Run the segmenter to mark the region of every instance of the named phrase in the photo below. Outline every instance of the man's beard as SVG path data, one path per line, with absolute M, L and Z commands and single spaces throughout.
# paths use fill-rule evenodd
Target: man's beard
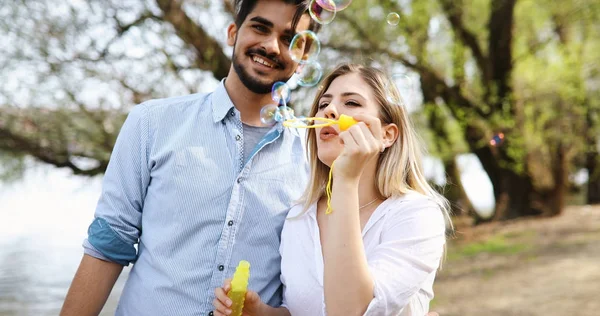
M 292 77 L 283 78 L 267 83 L 263 82 L 258 79 L 253 77 L 248 73 L 236 54 L 236 51 L 234 47 L 233 56 L 233 67 L 241 82 L 251 91 L 257 94 L 266 94 L 271 92 L 274 83 L 280 81 L 286 82 Z M 275 69 L 284 69 L 284 63 L 280 61 L 277 57 L 267 55 L 265 51 L 260 49 L 250 49 L 239 58 L 247 56 L 253 63 L 251 55 L 255 55 L 260 56 L 275 63 Z

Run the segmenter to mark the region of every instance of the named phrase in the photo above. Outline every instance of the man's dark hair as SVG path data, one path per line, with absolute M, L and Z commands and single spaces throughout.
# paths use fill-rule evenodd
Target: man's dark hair
M 255 7 L 257 2 L 262 0 L 233 0 L 234 2 L 236 12 L 235 17 L 235 23 L 238 29 Z M 308 13 L 310 0 L 279 0 L 288 4 L 292 4 L 296 5 L 297 9 L 292 22 L 292 29 L 295 30 L 299 21 L 303 14 Z M 317 23 L 311 18 L 309 26 L 309 30 L 310 30 L 316 33 L 320 30 L 320 24 Z

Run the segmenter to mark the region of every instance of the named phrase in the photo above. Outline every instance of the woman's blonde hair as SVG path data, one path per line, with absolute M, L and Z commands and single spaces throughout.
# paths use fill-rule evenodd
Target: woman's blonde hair
M 431 187 L 423 173 L 421 162 L 424 152 L 424 147 L 421 143 L 415 131 L 399 93 L 395 86 L 384 72 L 375 68 L 356 64 L 340 64 L 323 81 L 312 104 L 309 117 L 314 117 L 318 110 L 319 100 L 336 78 L 348 74 L 357 73 L 372 88 L 374 97 L 380 106 L 379 117 L 383 125 L 394 123 L 398 126 L 399 132 L 398 139 L 378 157 L 376 176 L 376 183 L 380 197 L 384 199 L 401 196 L 411 191 L 415 191 L 431 198 L 438 204 L 443 212 L 446 222 L 446 226 L 451 232 L 452 228 L 448 200 Z M 306 145 L 310 163 L 310 182 L 301 199 L 305 211 L 314 203 L 324 196 L 329 174 L 329 167 L 319 160 L 318 156 L 315 129 L 308 129 Z

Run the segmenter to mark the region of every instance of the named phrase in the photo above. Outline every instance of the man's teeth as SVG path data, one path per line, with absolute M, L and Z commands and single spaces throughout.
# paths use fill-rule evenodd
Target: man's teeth
M 274 67 L 273 64 L 270 63 L 263 59 L 259 57 L 254 56 L 253 59 L 253 61 L 260 63 L 268 67 L 272 68 Z

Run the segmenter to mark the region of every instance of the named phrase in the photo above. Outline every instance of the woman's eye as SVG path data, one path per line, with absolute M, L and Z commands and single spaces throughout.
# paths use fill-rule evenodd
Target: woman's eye
M 347 100 L 346 105 L 355 106 L 360 106 L 362 105 L 357 102 L 353 101 L 348 101 Z
M 328 106 L 329 103 L 324 102 L 324 103 L 319 104 L 318 108 L 319 110 L 323 109 Z

